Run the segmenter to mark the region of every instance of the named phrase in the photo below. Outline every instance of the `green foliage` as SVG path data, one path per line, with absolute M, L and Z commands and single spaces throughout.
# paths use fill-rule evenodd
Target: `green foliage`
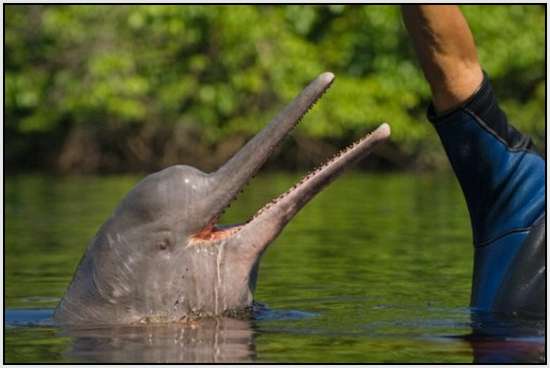
M 204 144 L 218 143 L 230 135 L 252 135 L 309 81 L 322 71 L 331 70 L 337 75 L 336 83 L 297 131 L 316 139 L 332 138 L 350 140 L 383 121 L 392 123 L 393 139 L 406 154 L 415 156 L 434 146 L 435 137 L 425 120 L 424 111 L 429 99 L 429 91 L 418 67 L 396 6 L 355 6 L 351 5 L 303 6 L 101 5 L 31 5 L 5 5 L 6 127 L 14 139 L 27 143 L 28 137 L 56 131 L 64 132 L 83 124 L 99 130 L 128 126 L 166 127 L 183 125 L 197 129 Z M 544 136 L 544 97 L 545 83 L 544 54 L 545 12 L 542 6 L 468 6 L 462 6 L 475 35 L 482 63 L 494 80 L 505 108 L 520 127 L 540 141 Z M 66 134 L 57 134 L 54 139 L 52 146 L 60 146 Z M 21 153 L 33 152 L 30 144 Z
M 545 66 L 545 14 L 544 7 L 539 5 L 523 6 L 484 6 L 463 6 L 462 8 L 476 39 L 480 61 L 493 80 L 496 88 L 496 92 L 505 110 L 514 124 L 522 130 L 532 135 L 538 145 L 544 147 L 545 115 L 545 87 L 546 81 Z

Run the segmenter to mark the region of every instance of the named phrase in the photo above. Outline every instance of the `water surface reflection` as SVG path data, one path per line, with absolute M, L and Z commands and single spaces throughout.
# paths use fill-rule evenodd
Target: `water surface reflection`
M 26 363 L 125 362 L 375 362 L 411 363 L 540 362 L 544 360 L 545 325 L 540 322 L 470 317 L 469 303 L 473 252 L 467 210 L 455 178 L 451 175 L 349 173 L 338 179 L 300 212 L 263 256 L 255 298 L 270 306 L 252 321 L 210 320 L 195 326 L 142 326 L 107 328 L 59 329 L 50 322 L 51 312 L 64 292 L 87 244 L 124 194 L 141 177 L 135 176 L 83 177 L 60 178 L 38 175 L 6 177 L 5 226 L 5 361 Z M 259 207 L 291 186 L 302 175 L 270 173 L 258 176 L 224 216 L 224 223 L 239 222 L 253 214 Z

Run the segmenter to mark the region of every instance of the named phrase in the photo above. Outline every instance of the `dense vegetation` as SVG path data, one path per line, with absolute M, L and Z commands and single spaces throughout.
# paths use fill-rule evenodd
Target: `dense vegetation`
M 210 169 L 224 159 L 262 126 L 310 80 L 322 71 L 331 70 L 337 75 L 336 83 L 304 120 L 275 163 L 287 167 L 308 166 L 319 161 L 383 121 L 391 122 L 393 130 L 393 142 L 378 152 L 379 164 L 396 167 L 435 167 L 446 160 L 424 115 L 429 95 L 402 24 L 398 6 L 225 6 L 31 5 L 5 5 L 5 164 L 12 170 L 35 168 L 77 171 L 149 170 L 175 163 L 194 163 L 204 169 Z M 520 128 L 533 135 L 540 147 L 544 144 L 545 119 L 545 9 L 543 5 L 481 6 L 462 6 L 474 33 L 482 63 L 493 79 L 503 106 Z

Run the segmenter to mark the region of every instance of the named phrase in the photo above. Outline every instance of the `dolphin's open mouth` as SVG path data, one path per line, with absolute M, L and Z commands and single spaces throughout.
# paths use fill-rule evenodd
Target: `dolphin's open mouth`
M 193 236 L 194 240 L 202 243 L 224 239 L 236 235 L 246 237 L 253 233 L 257 234 L 262 232 L 266 235 L 260 239 L 255 235 L 255 242 L 263 246 L 274 238 L 284 226 L 310 199 L 327 185 L 346 168 L 371 152 L 375 145 L 390 137 L 390 127 L 384 123 L 374 131 L 349 146 L 307 175 L 290 189 L 262 207 L 245 223 L 229 226 L 218 225 L 217 222 L 225 210 L 249 181 L 261 167 L 274 150 L 329 87 L 334 79 L 333 73 L 323 73 L 306 87 L 275 119 L 251 140 L 217 171 L 211 175 L 214 183 L 210 201 L 211 217 L 204 227 Z
M 244 224 L 224 225 L 216 224 L 214 220 L 212 223 L 210 223 L 204 228 L 193 236 L 193 240 L 198 241 L 213 241 L 220 240 L 229 236 L 233 234 L 239 230 Z M 216 217 L 221 217 L 221 213 L 220 215 Z

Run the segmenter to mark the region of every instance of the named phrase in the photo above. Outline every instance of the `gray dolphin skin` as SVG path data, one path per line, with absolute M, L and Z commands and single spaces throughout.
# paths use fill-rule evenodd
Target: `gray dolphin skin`
M 55 310 L 54 319 L 60 325 L 159 323 L 182 321 L 210 316 L 237 316 L 251 310 L 260 257 L 285 226 L 307 202 L 347 167 L 368 154 L 375 145 L 389 137 L 390 131 L 388 124 L 382 124 L 373 132 L 342 151 L 323 165 L 305 177 L 292 188 L 262 208 L 246 223 L 230 226 L 221 226 L 216 224 L 224 210 L 255 174 L 277 146 L 328 88 L 334 79 L 333 73 L 323 73 L 309 84 L 288 106 L 217 171 L 207 174 L 189 166 L 179 165 L 170 167 L 145 177 L 122 200 L 112 215 L 101 227 L 89 245 L 64 296 Z

